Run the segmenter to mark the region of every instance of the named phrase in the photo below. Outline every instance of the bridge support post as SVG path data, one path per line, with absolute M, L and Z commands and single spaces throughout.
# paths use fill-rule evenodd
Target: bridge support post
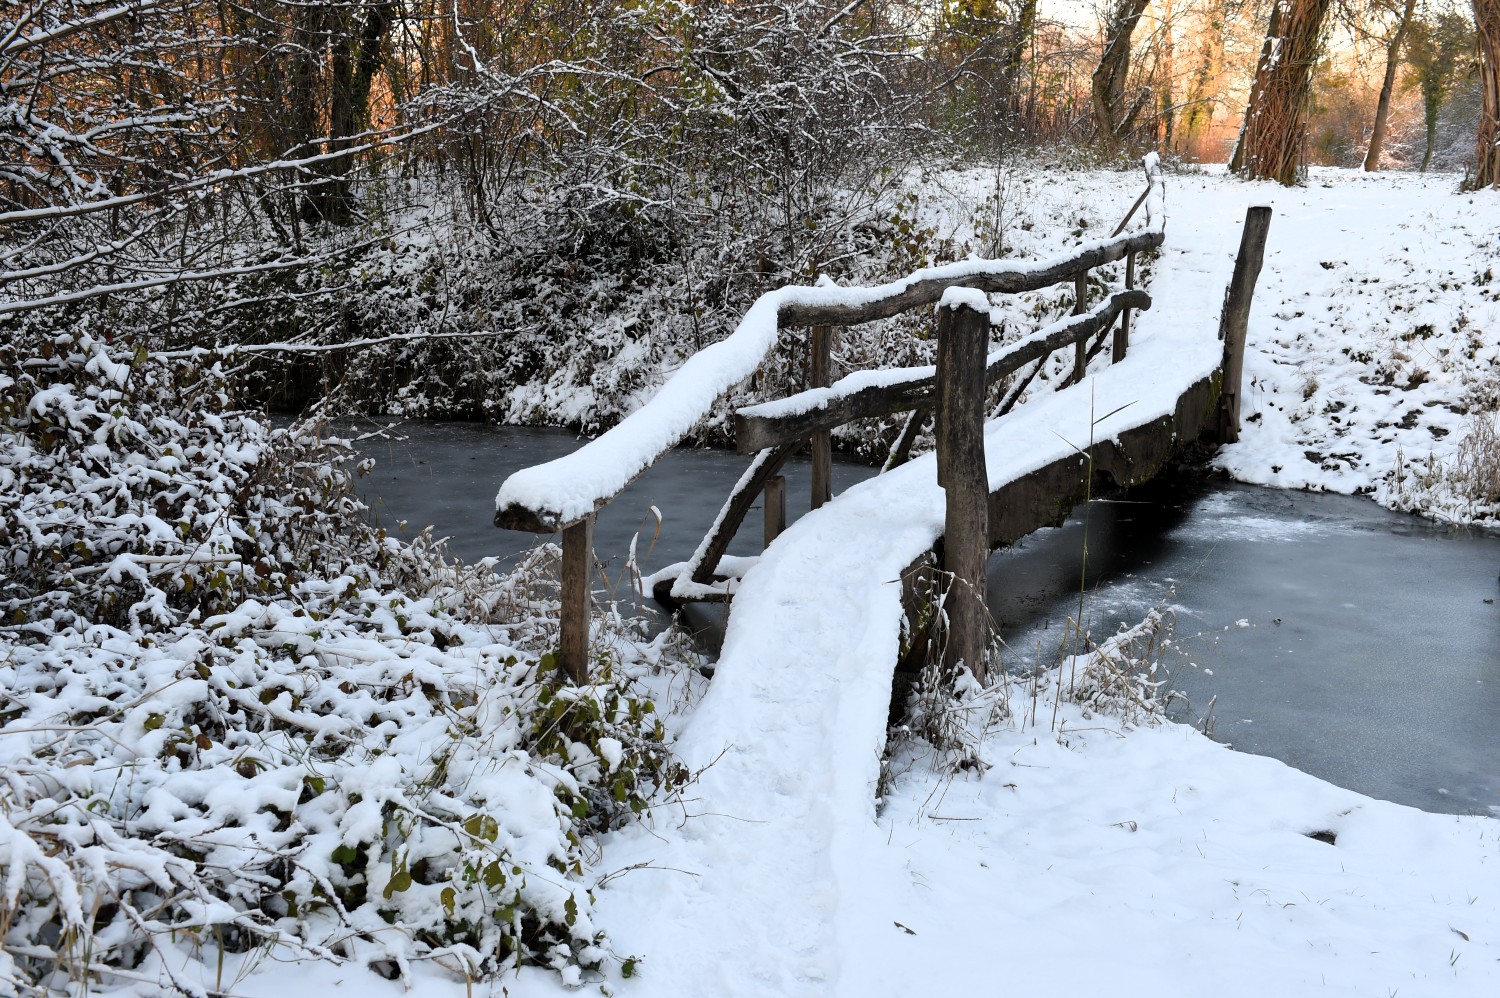
M 1076 274 L 1074 280 L 1075 302 L 1072 315 L 1083 315 L 1088 309 L 1088 270 L 1086 269 Z M 1075 344 L 1075 358 L 1074 369 L 1066 384 L 1074 384 L 1083 381 L 1088 360 L 1086 339 L 1080 338 Z
M 1253 206 L 1248 208 L 1242 234 L 1242 240 L 1231 280 L 1226 292 L 1221 317 L 1219 337 L 1223 342 L 1222 385 L 1216 437 L 1219 444 L 1233 443 L 1239 439 L 1244 355 L 1248 328 L 1248 319 L 1254 291 L 1262 265 L 1272 210 L 1270 206 Z
M 576 685 L 585 685 L 589 680 L 589 632 L 591 617 L 594 513 L 562 529 L 561 631 L 557 665 L 565 671 Z
M 944 666 L 952 672 L 962 662 L 981 684 L 986 679 L 987 612 L 985 604 L 986 567 L 989 553 L 989 490 L 983 439 L 986 358 L 990 327 L 988 316 L 950 292 L 939 307 L 936 364 L 936 430 L 938 483 L 946 492 L 946 521 L 943 548 L 943 567 L 948 576 L 944 606 L 948 622 L 944 652 Z
M 786 480 L 784 476 L 776 475 L 767 479 L 763 491 L 764 517 L 764 545 L 768 547 L 786 528 Z
M 816 510 L 832 498 L 831 485 L 831 433 L 827 430 L 820 430 L 812 433 L 810 442 L 812 482 L 810 508 Z M 831 354 L 832 326 L 814 326 L 811 330 L 810 342 L 811 356 L 810 374 L 811 388 L 829 387 L 831 379 Z
M 905 463 L 909 458 L 911 449 L 920 433 L 923 426 L 931 413 L 930 407 L 922 404 L 909 413 L 897 438 L 891 447 L 886 460 L 881 469 L 882 473 L 889 471 Z
M 1120 324 L 1114 334 L 1112 346 L 1112 363 L 1119 363 L 1126 357 L 1128 350 L 1131 315 L 1130 309 L 1124 309 L 1121 313 Z M 1135 288 L 1135 265 L 1136 255 L 1134 251 L 1127 253 L 1126 264 L 1125 287 L 1128 291 Z

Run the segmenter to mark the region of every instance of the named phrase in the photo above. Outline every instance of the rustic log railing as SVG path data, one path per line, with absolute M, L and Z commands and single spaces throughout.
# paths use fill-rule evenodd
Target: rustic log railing
M 1036 367 L 998 410 L 1007 411 L 1054 350 L 1074 345 L 1074 367 L 1064 384 L 1080 381 L 1089 361 L 1100 352 L 1113 328 L 1112 361 L 1122 360 L 1128 348 L 1129 312 L 1150 307 L 1150 296 L 1134 287 L 1136 254 L 1159 247 L 1164 239 L 1163 187 L 1155 154 L 1144 159 L 1147 187 L 1110 238 L 1085 245 L 1067 257 L 1034 263 L 973 260 L 919 272 L 900 282 L 875 288 L 803 287 L 776 290 L 759 298 L 730 337 L 697 353 L 642 408 L 572 455 L 512 474 L 496 495 L 496 526 L 542 533 L 563 532 L 563 618 L 558 664 L 577 683 L 587 682 L 593 523 L 596 512 L 685 436 L 727 390 L 754 372 L 785 326 L 810 326 L 812 388 L 787 398 L 743 408 L 735 414 L 737 448 L 755 456 L 691 560 L 657 583 L 653 592 L 662 602 L 729 599 L 733 583 L 715 581 L 731 540 L 760 495 L 765 497 L 767 544 L 785 526 L 784 479 L 777 474 L 785 460 L 806 444 L 813 455 L 812 508 L 832 498 L 830 432 L 850 420 L 909 411 L 911 415 L 890 451 L 887 468 L 903 462 L 929 413 L 937 413 L 939 483 L 950 489 L 949 526 L 974 543 L 946 543 L 947 571 L 958 579 L 945 606 L 954 625 L 974 614 L 960 590 L 981 601 L 987 534 L 970 499 L 954 500 L 973 492 L 973 478 L 981 483 L 980 508 L 988 502 L 982 447 L 985 388 L 1033 363 Z M 874 321 L 946 299 L 939 311 L 938 365 L 922 368 L 859 372 L 828 386 L 830 345 L 837 327 Z M 987 353 L 992 326 L 985 295 L 1030 292 L 1070 280 L 1075 287 L 1073 315 L 997 352 Z M 1090 270 L 1126 259 L 1126 285 L 1090 309 L 1087 302 Z M 982 675 L 982 651 L 950 640 L 950 662 L 961 660 Z M 1148 218 L 1141 229 L 1123 235 L 1126 224 L 1143 204 Z M 965 385 L 962 400 L 946 389 Z

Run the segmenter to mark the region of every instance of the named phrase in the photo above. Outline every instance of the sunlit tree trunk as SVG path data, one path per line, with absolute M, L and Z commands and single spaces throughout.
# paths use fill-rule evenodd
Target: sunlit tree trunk
M 1272 32 L 1268 32 L 1266 51 L 1254 85 L 1241 140 L 1239 172 L 1249 179 L 1273 179 L 1288 186 L 1297 183 L 1302 171 L 1307 112 L 1311 94 L 1311 75 L 1320 50 L 1323 28 L 1332 0 L 1286 0 L 1278 3 L 1279 19 L 1273 11 Z
M 1201 155 L 1202 140 L 1210 133 L 1215 112 L 1224 52 L 1224 23 L 1211 13 L 1200 13 L 1195 20 L 1199 48 L 1196 64 L 1189 80 L 1179 129 L 1180 145 L 1188 154 Z
M 1251 117 L 1257 105 L 1256 92 L 1271 63 L 1272 54 L 1277 51 L 1280 38 L 1280 26 L 1282 15 L 1282 7 L 1279 0 L 1271 10 L 1267 32 L 1257 63 L 1256 73 L 1252 86 L 1251 97 L 1247 104 L 1244 118 L 1228 163 L 1229 172 L 1239 173 L 1244 169 L 1245 143 Z
M 1472 182 L 1473 188 L 1500 187 L 1500 0 L 1472 0 L 1478 38 L 1480 78 L 1483 98 L 1476 148 L 1476 170 Z
M 1174 90 L 1176 85 L 1175 74 L 1174 14 L 1172 0 L 1162 0 L 1160 7 L 1158 70 L 1156 74 L 1157 105 L 1161 121 L 1161 148 L 1168 150 L 1173 148 L 1176 112 Z
M 1406 0 L 1398 23 L 1387 47 L 1386 67 L 1363 169 L 1367 172 L 1374 172 L 1378 170 L 1387 132 L 1388 118 L 1391 100 L 1401 56 L 1401 49 L 1416 6 L 1416 0 Z

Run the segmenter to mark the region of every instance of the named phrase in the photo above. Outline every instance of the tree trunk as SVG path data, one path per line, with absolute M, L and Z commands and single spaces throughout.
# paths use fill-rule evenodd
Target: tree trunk
M 1476 169 L 1472 182 L 1472 188 L 1500 187 L 1500 0 L 1472 0 L 1479 47 L 1480 76 L 1483 99 L 1476 146 Z
M 1441 97 L 1432 90 L 1424 80 L 1423 89 L 1425 133 L 1425 143 L 1423 156 L 1419 169 L 1421 173 L 1427 172 L 1434 152 L 1441 104 Z
M 370 96 L 374 78 L 384 62 L 383 45 L 392 24 L 392 4 L 379 2 L 368 9 L 363 24 L 359 25 L 353 13 L 348 13 L 344 28 L 333 40 L 331 63 L 330 152 L 348 148 L 354 141 L 350 138 L 369 126 Z M 321 215 L 327 220 L 343 224 L 352 217 L 353 203 L 349 176 L 353 165 L 347 158 L 328 162 L 327 171 L 328 181 L 322 189 Z
M 1117 152 L 1127 130 L 1127 123 L 1122 105 L 1124 89 L 1128 77 L 1132 35 L 1150 0 L 1117 0 L 1117 5 L 1108 23 L 1103 54 L 1092 78 L 1093 109 L 1099 140 L 1110 157 Z
M 295 8 L 296 19 L 292 34 L 292 47 L 286 92 L 281 95 L 288 125 L 290 151 L 299 158 L 323 152 L 319 139 L 322 133 L 317 107 L 321 61 L 328 39 L 330 10 L 324 5 L 311 3 Z M 297 213 L 303 221 L 315 222 L 321 219 L 320 201 L 321 197 L 317 187 L 302 192 Z
M 1363 169 L 1367 172 L 1377 172 L 1387 132 L 1388 116 L 1403 42 L 1414 12 L 1417 0 L 1405 0 L 1405 4 L 1395 31 L 1387 47 L 1387 61 L 1381 90 L 1379 96 L 1371 137 Z
M 1244 118 L 1228 163 L 1228 168 L 1231 173 L 1240 173 L 1244 167 L 1245 142 L 1252 113 L 1256 106 L 1256 94 L 1262 78 L 1270 64 L 1271 56 L 1279 41 L 1282 10 L 1279 1 L 1272 9 L 1269 20 L 1268 29 L 1257 63 L 1256 73 L 1252 85 L 1251 96 L 1246 108 Z
M 1285 185 L 1295 185 L 1301 176 L 1308 106 L 1310 102 L 1312 72 L 1319 53 L 1323 29 L 1332 0 L 1286 0 L 1279 22 L 1279 35 L 1267 35 L 1269 54 L 1258 73 L 1242 137 L 1242 161 L 1240 173 L 1249 179 L 1273 179 Z

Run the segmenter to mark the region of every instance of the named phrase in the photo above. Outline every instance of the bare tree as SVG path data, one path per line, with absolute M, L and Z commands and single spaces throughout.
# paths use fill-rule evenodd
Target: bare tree
M 1297 183 L 1302 173 L 1307 114 L 1311 96 L 1311 76 L 1322 45 L 1323 29 L 1333 0 L 1276 0 L 1240 137 L 1230 168 L 1246 177 L 1273 179 L 1288 186 Z
M 1405 0 L 1386 47 L 1386 65 L 1367 152 L 1363 166 L 1366 172 L 1378 171 L 1386 135 L 1391 100 L 1401 59 L 1401 50 L 1411 24 L 1416 6 L 1416 0 Z
M 1092 76 L 1093 111 L 1099 140 L 1109 155 L 1116 153 L 1132 126 L 1144 99 L 1133 102 L 1129 109 L 1124 106 L 1125 89 L 1129 74 L 1132 36 L 1150 0 L 1118 0 L 1106 26 L 1104 48 L 1099 63 Z
M 179 286 L 292 269 L 325 260 L 337 248 L 308 249 L 299 224 L 349 218 L 351 169 L 443 125 L 442 120 L 371 121 L 370 104 L 395 6 L 387 1 L 353 5 L 307 4 L 297 0 L 254 0 L 242 5 L 193 0 L 35 0 L 9 9 L 0 24 L 0 318 L 99 297 L 171 288 L 154 299 L 159 311 Z
M 1472 55 L 1477 45 L 1472 23 L 1464 15 L 1453 9 L 1443 9 L 1434 14 L 1429 10 L 1412 24 L 1407 43 L 1407 62 L 1412 71 L 1408 83 L 1420 90 L 1424 112 L 1425 140 L 1420 169 L 1424 173 L 1430 165 L 1435 149 L 1441 110 L 1456 81 L 1472 69 Z
M 1201 155 L 1210 133 L 1215 115 L 1222 97 L 1226 43 L 1233 12 L 1227 5 L 1202 5 L 1192 11 L 1192 27 L 1189 36 L 1196 46 L 1192 68 L 1187 77 L 1184 100 L 1177 132 L 1180 148 L 1192 155 Z

